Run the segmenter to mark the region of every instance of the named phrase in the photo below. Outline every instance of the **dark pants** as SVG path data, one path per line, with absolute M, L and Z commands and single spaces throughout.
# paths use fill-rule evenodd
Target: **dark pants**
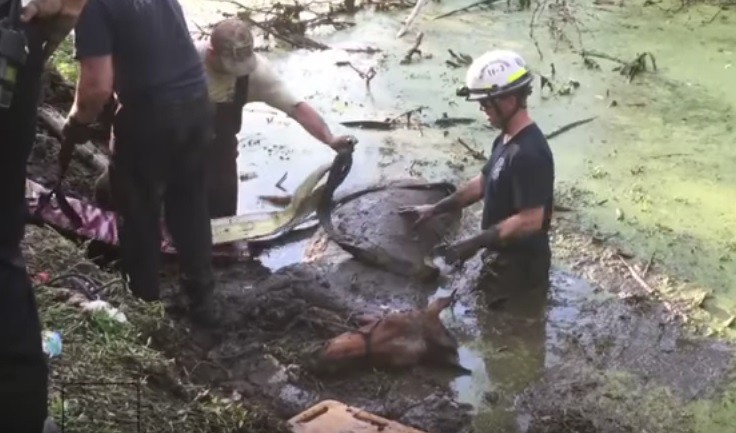
M 214 139 L 210 144 L 207 166 L 207 188 L 209 217 L 213 219 L 233 216 L 237 214 L 238 188 L 237 157 L 238 155 L 236 139 L 233 135 L 232 139 Z M 102 209 L 111 211 L 115 210 L 109 179 L 109 171 L 105 171 L 96 181 L 94 189 L 95 203 Z
M 29 44 L 29 53 L 25 67 L 20 72 L 11 108 L 0 110 L 0 430 L 21 433 L 41 432 L 47 413 L 47 396 L 48 370 L 41 345 L 41 329 L 33 291 L 19 246 L 23 238 L 26 212 L 25 193 L 26 162 L 35 139 L 36 125 L 36 112 L 40 96 L 40 81 L 43 68 L 41 57 L 41 36 L 35 28 L 26 30 Z M 6 6 L 0 10 L 0 18 L 6 15 Z
M 235 135 L 219 135 L 212 141 L 208 158 L 208 182 L 209 214 L 211 219 L 233 216 L 237 214 L 238 190 L 238 181 L 237 162 L 238 152 L 237 147 L 238 143 Z
M 110 166 L 110 186 L 119 217 L 122 269 L 129 275 L 131 289 L 136 296 L 148 301 L 160 299 L 159 286 L 159 275 L 161 256 L 160 210 L 163 202 L 164 220 L 174 242 L 182 270 L 182 285 L 195 306 L 213 291 L 214 280 L 211 262 L 212 240 L 210 221 L 208 214 L 205 175 L 212 116 L 212 106 L 204 95 L 189 101 L 166 105 L 146 104 L 132 106 L 122 103 L 113 123 L 114 150 Z
M 485 265 L 479 283 L 479 289 L 483 292 L 489 311 L 480 319 L 485 341 L 491 342 L 492 350 L 485 362 L 491 380 L 495 387 L 499 399 L 489 420 L 498 428 L 492 431 L 515 432 L 516 417 L 510 410 L 513 405 L 513 399 L 542 374 L 545 362 L 546 322 L 546 311 L 549 287 L 550 254 L 546 252 L 535 254 L 524 254 L 502 255 L 495 259 L 488 257 L 484 258 Z

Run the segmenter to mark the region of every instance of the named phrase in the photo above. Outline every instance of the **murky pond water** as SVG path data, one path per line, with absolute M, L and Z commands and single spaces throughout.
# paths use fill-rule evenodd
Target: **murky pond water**
M 629 61 L 646 50 L 654 55 L 659 72 L 635 77 L 631 83 L 612 69 L 617 63 L 596 58 L 601 70 L 587 69 L 579 57 L 566 49 L 553 52 L 554 41 L 543 25 L 535 30 L 544 56 L 541 60 L 529 36 L 530 12 L 506 12 L 505 7 L 433 21 L 427 19 L 466 2 L 430 3 L 414 26 L 425 33 L 421 49 L 426 56 L 405 65 L 398 64 L 415 39 L 412 33 L 399 40 L 393 37 L 407 11 L 391 14 L 364 12 L 355 15 L 356 26 L 319 39 L 336 49 L 267 54 L 290 88 L 320 111 L 336 133 L 350 133 L 359 138 L 353 169 L 342 188 L 349 189 L 400 176 L 418 175 L 430 180 L 458 181 L 471 177 L 481 168 L 456 141 L 459 137 L 486 154 L 493 136 L 477 107 L 454 96 L 466 70 L 447 67 L 448 49 L 474 56 L 497 46 L 519 50 L 539 72 L 552 77 L 558 87 L 573 79 L 581 85 L 569 95 L 552 95 L 536 87 L 530 103 L 533 115 L 545 131 L 594 115 L 598 119 L 552 140 L 559 190 L 578 191 L 576 206 L 584 221 L 641 256 L 655 255 L 669 271 L 711 291 L 708 309 L 720 321 L 736 311 L 736 201 L 736 155 L 733 110 L 736 105 L 736 87 L 729 85 L 736 76 L 736 33 L 731 30 L 735 16 L 726 10 L 708 24 L 716 9 L 703 6 L 682 15 L 663 11 L 666 5 L 573 6 L 582 29 L 582 47 L 571 24 L 564 29 L 576 46 Z M 541 369 L 563 362 L 556 353 L 559 336 L 576 322 L 579 300 L 591 298 L 591 287 L 555 271 L 552 294 L 542 338 L 531 337 L 526 348 L 517 351 L 498 346 L 486 333 L 483 316 L 460 302 L 442 317 L 447 323 L 477 330 L 461 347 L 461 363 L 474 372 L 453 382 L 460 399 L 477 406 L 480 426 L 517 418 L 495 402 L 495 392 L 521 391 Z M 313 168 L 331 159 L 333 153 L 290 119 L 261 103 L 246 106 L 238 164 L 241 172 L 257 176 L 240 184 L 239 214 L 269 208 L 257 195 L 282 193 L 274 186 L 286 174 L 283 187 L 291 192 Z M 420 106 L 428 107 L 418 117 L 431 125 L 380 132 L 345 128 L 338 122 L 350 120 L 382 120 Z M 301 260 L 306 239 L 271 251 L 261 259 L 272 270 Z M 430 124 L 444 115 L 476 119 L 474 124 L 442 129 Z M 378 72 L 368 90 L 355 70 L 335 64 L 347 60 L 363 71 L 373 66 Z M 371 45 L 383 50 L 375 54 L 348 53 L 340 48 Z
M 631 83 L 612 69 L 617 63 L 595 58 L 602 70 L 587 70 L 578 56 L 563 48 L 555 52 L 544 23 L 555 16 L 547 10 L 538 20 L 537 37 L 544 57 L 541 61 L 528 34 L 531 12 L 506 12 L 505 6 L 429 22 L 429 18 L 462 3 L 456 2 L 430 3 L 414 26 L 425 33 L 421 49 L 430 56 L 403 66 L 398 63 L 414 40 L 412 32 L 398 40 L 393 37 L 405 13 L 359 13 L 355 18 L 356 26 L 321 39 L 337 49 L 268 54 L 292 90 L 318 108 L 337 133 L 353 133 L 361 140 L 354 169 L 345 187 L 367 183 L 414 169 L 427 177 L 456 180 L 473 175 L 480 165 L 454 142 L 457 137 L 485 151 L 493 137 L 477 107 L 453 96 L 465 70 L 447 67 L 448 48 L 473 56 L 493 47 L 507 47 L 519 50 L 538 71 L 549 76 L 554 63 L 556 85 L 564 85 L 570 78 L 581 84 L 570 96 L 556 96 L 536 90 L 530 103 L 535 117 L 545 131 L 594 114 L 598 120 L 554 139 L 558 187 L 593 193 L 579 210 L 586 220 L 642 256 L 654 254 L 669 270 L 713 291 L 708 307 L 721 320 L 736 311 L 736 261 L 736 213 L 730 197 L 736 192 L 736 150 L 729 144 L 736 136 L 732 129 L 736 90 L 727 84 L 736 75 L 734 51 L 736 34 L 729 30 L 734 16 L 726 10 L 709 23 L 717 9 L 703 6 L 675 15 L 662 10 L 669 5 L 615 7 L 611 6 L 571 5 L 582 30 L 582 47 L 630 61 L 640 52 L 653 52 L 659 72 L 637 76 Z M 242 183 L 240 213 L 261 208 L 256 194 L 279 193 L 274 184 L 288 172 L 284 187 L 293 189 L 313 166 L 328 160 L 332 153 L 291 120 L 261 104 L 250 104 L 246 109 L 239 163 L 242 173 L 257 172 L 258 178 Z M 350 130 L 337 124 L 346 120 L 381 119 L 424 105 L 423 119 L 431 122 L 444 114 L 478 119 L 476 124 L 443 130 L 432 128 L 378 132 Z M 265 259 L 271 266 L 279 266 L 299 258 L 299 247 L 289 246 Z M 373 66 L 378 72 L 367 92 L 362 80 L 354 70 L 334 64 L 345 59 L 364 71 Z M 340 51 L 341 46 L 373 45 L 384 52 L 372 55 Z M 575 28 L 569 23 L 562 31 L 580 48 Z

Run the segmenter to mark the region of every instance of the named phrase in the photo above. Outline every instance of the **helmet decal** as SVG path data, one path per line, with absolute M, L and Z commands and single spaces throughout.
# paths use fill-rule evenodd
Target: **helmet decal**
M 510 67 L 509 63 L 501 59 L 492 61 L 486 64 L 482 67 L 478 76 L 479 80 L 481 78 L 486 74 L 490 77 L 494 77 L 495 75 L 505 71 L 509 67 Z
M 464 96 L 468 100 L 477 100 L 490 97 L 500 97 L 526 88 L 532 80 L 532 73 L 527 69 L 525 60 L 516 52 L 505 50 L 493 50 L 485 53 L 474 60 L 466 73 L 465 85 L 462 91 L 458 91 L 458 96 Z

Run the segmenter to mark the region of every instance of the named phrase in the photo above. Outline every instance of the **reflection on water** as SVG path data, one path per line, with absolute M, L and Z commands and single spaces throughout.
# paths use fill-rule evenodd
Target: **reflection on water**
M 462 340 L 459 352 L 461 364 L 473 373 L 455 378 L 451 385 L 461 402 L 473 404 L 477 412 L 475 426 L 478 433 L 523 432 L 526 421 L 523 413 L 517 413 L 514 409 L 514 397 L 542 375 L 545 367 L 550 367 L 562 361 L 555 355 L 561 334 L 574 324 L 579 312 L 578 306 L 581 301 L 592 298 L 592 289 L 587 283 L 553 268 L 550 277 L 551 284 L 547 301 L 538 291 L 537 296 L 516 297 L 516 304 L 512 298 L 502 306 L 486 310 L 483 304 L 471 305 L 472 300 L 464 299 L 456 304 L 452 311 L 444 312 L 442 318 L 450 329 L 460 328 L 477 330 L 470 337 Z M 434 296 L 444 296 L 450 292 L 441 287 Z

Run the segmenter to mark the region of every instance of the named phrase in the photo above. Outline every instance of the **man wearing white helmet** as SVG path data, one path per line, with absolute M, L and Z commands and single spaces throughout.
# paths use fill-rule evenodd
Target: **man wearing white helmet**
M 487 337 L 494 346 L 508 348 L 504 358 L 491 357 L 486 360 L 488 369 L 500 391 L 491 421 L 496 427 L 505 431 L 516 431 L 513 397 L 538 376 L 544 367 L 545 349 L 545 312 L 549 282 L 550 252 L 548 235 L 553 199 L 554 167 L 553 156 L 543 133 L 530 117 L 526 105 L 533 78 L 520 55 L 509 51 L 495 50 L 486 53 L 474 61 L 467 72 L 466 85 L 458 94 L 478 103 L 492 125 L 501 131 L 492 144 L 490 158 L 479 174 L 464 185 L 455 193 L 435 204 L 402 209 L 403 213 L 417 215 L 417 223 L 436 215 L 470 206 L 482 199 L 484 204 L 481 231 L 476 235 L 439 250 L 448 262 L 461 263 L 475 255 L 478 250 L 484 249 L 484 267 L 478 283 L 493 313 L 482 317 L 482 328 L 492 330 Z
M 464 262 L 481 249 L 497 253 L 498 259 L 487 263 L 499 264 L 503 263 L 519 265 L 510 267 L 518 277 L 548 277 L 550 253 L 548 234 L 553 200 L 554 166 L 553 157 L 545 136 L 529 115 L 526 104 L 533 78 L 523 58 L 514 51 L 494 50 L 485 53 L 472 63 L 466 75 L 466 85 L 457 93 L 470 101 L 477 101 L 491 124 L 502 131 L 492 143 L 491 157 L 479 174 L 450 196 L 433 205 L 402 208 L 402 213 L 415 215 L 419 223 L 433 216 L 469 206 L 483 199 L 484 205 L 481 233 L 439 250 L 450 263 Z

